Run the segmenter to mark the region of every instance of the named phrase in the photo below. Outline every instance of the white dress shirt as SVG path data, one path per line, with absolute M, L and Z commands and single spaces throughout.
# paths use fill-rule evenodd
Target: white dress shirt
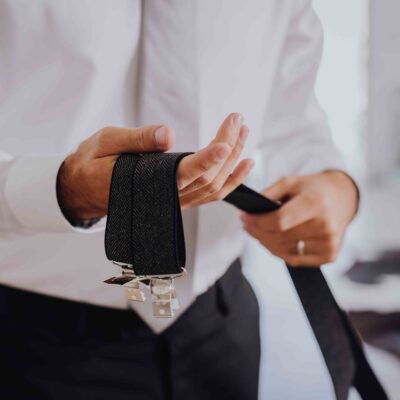
M 262 154 L 264 170 L 262 178 L 265 186 L 284 175 L 306 173 L 343 167 L 341 158 L 332 142 L 325 118 L 315 98 L 314 85 L 322 48 L 321 27 L 308 0 L 169 0 L 68 0 L 46 1 L 0 0 L 0 283 L 19 288 L 76 301 L 117 308 L 129 308 L 122 287 L 104 284 L 103 280 L 120 271 L 105 258 L 103 221 L 88 230 L 74 228 L 63 217 L 56 199 L 56 176 L 63 159 L 83 140 L 104 126 L 135 126 L 163 123 L 173 126 L 178 137 L 173 151 L 192 151 L 208 144 L 226 114 L 240 111 L 251 131 L 243 157 Z M 185 211 L 184 222 L 188 259 L 186 277 L 176 280 L 183 311 L 224 273 L 232 261 L 244 251 L 244 237 L 237 211 L 232 206 L 220 202 Z M 174 320 L 157 320 L 152 317 L 149 303 L 130 305 L 158 333 Z

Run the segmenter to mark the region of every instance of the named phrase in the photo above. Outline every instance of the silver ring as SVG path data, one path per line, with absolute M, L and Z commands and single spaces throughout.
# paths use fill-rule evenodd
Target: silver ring
M 302 240 L 301 240 L 297 242 L 297 252 L 299 256 L 304 256 L 305 252 L 305 242 Z

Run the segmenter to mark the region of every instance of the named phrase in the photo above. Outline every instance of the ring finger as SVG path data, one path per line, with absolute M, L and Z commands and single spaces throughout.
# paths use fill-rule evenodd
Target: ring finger
M 318 266 L 321 264 L 331 261 L 331 247 L 329 243 L 323 240 L 313 239 L 311 238 L 300 241 L 303 242 L 302 252 L 299 245 L 299 241 L 286 243 L 281 243 L 277 245 L 273 252 L 274 253 L 285 260 L 290 266 L 303 266 L 307 267 Z

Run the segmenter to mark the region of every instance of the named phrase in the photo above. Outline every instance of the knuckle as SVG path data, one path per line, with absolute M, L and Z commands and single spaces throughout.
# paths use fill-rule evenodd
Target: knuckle
M 242 143 L 237 143 L 234 147 L 232 151 L 232 154 L 233 158 L 237 159 L 241 153 L 244 147 L 244 144 Z
M 109 126 L 105 126 L 107 127 L 104 127 L 98 131 L 98 136 L 99 140 L 105 140 L 103 139 L 108 137 L 107 136 L 112 132 L 113 128 L 114 127 Z
M 134 144 L 137 148 L 139 150 L 144 150 L 146 147 L 146 131 L 142 128 L 138 128 L 134 136 Z
M 286 219 L 284 216 L 280 215 L 278 215 L 275 222 L 275 229 L 279 232 L 284 232 L 286 229 L 287 224 Z
M 89 138 L 81 142 L 78 147 L 75 154 L 80 155 L 87 154 L 88 152 L 89 151 L 93 149 L 93 145 L 97 145 L 97 133 Z
M 200 171 L 204 173 L 208 172 L 209 168 L 208 164 L 206 163 L 208 162 L 203 161 L 201 162 L 200 162 L 198 166 Z
M 98 131 L 95 136 L 96 136 L 96 141 L 97 147 L 101 148 L 103 147 L 107 147 L 109 143 L 109 138 L 113 131 L 113 127 L 109 126 L 107 126 Z
M 219 201 L 223 200 L 223 199 L 225 196 L 224 192 L 220 191 L 219 191 L 214 195 L 213 200 L 215 201 Z
M 220 191 L 221 187 L 221 183 L 215 180 L 211 182 L 207 185 L 207 186 L 206 190 L 209 195 L 213 195 Z
M 112 126 L 108 126 L 104 127 L 99 131 L 100 135 L 106 135 L 110 133 L 115 128 Z
M 329 255 L 337 255 L 340 245 L 339 239 L 335 236 L 333 236 L 328 240 L 327 245 L 327 250 Z
M 323 220 L 323 230 L 326 236 L 330 237 L 330 238 L 336 235 L 337 231 L 337 226 L 335 222 L 332 220 L 327 218 Z
M 294 177 L 286 176 L 282 177 L 279 181 L 279 183 L 283 186 L 289 186 L 293 183 L 294 179 Z
M 201 175 L 196 181 L 196 182 L 200 188 L 201 187 L 208 185 L 210 182 L 210 177 L 208 175 L 204 174 L 205 175 Z
M 190 190 L 195 191 L 202 188 L 204 186 L 201 183 L 196 180 L 196 181 L 189 185 Z

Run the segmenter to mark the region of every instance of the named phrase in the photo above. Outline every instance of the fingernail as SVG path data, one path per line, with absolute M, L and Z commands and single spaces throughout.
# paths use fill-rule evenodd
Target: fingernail
M 160 127 L 155 130 L 155 139 L 156 143 L 159 148 L 166 148 L 168 145 L 168 131 L 167 127 L 163 126 Z
M 228 148 L 226 147 L 222 147 L 218 148 L 215 154 L 216 154 L 216 157 L 217 161 L 221 161 L 225 159 L 226 159 L 230 152 Z
M 246 140 L 248 136 L 249 132 L 249 128 L 247 126 L 243 125 L 241 131 L 240 129 L 239 139 L 242 144 L 245 143 Z
M 242 115 L 238 113 L 235 113 L 233 117 L 233 124 L 238 128 L 242 125 L 244 120 Z

